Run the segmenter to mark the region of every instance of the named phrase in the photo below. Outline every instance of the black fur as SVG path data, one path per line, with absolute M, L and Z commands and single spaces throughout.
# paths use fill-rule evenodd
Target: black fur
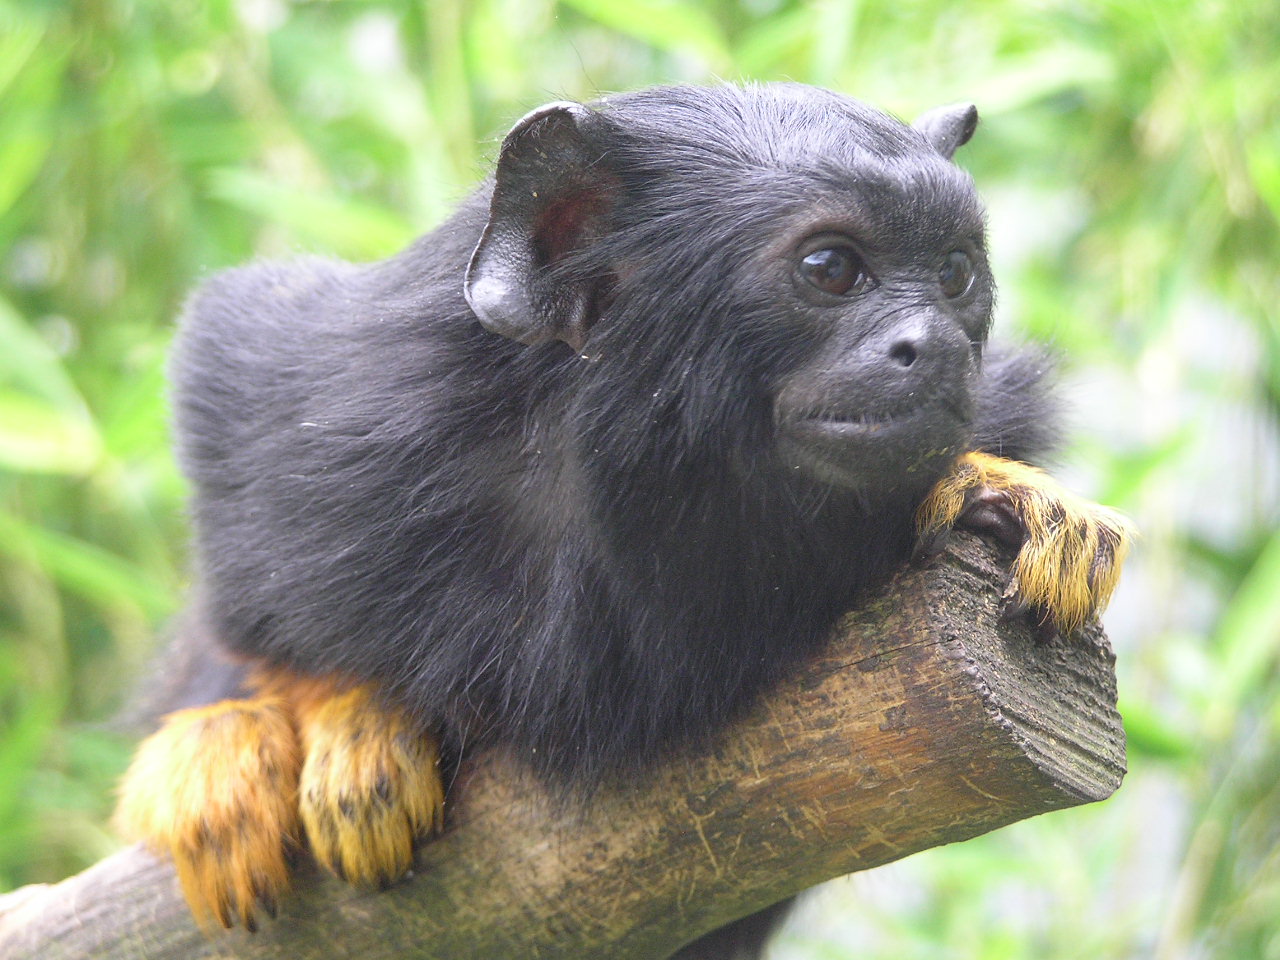
M 983 251 L 982 212 L 969 178 L 945 158 L 972 131 L 972 116 L 934 122 L 923 133 L 844 97 L 802 86 L 670 88 L 610 98 L 507 143 L 498 176 L 537 138 L 569 138 L 578 164 L 554 216 L 534 208 L 533 265 L 519 265 L 541 312 L 578 311 L 519 342 L 488 331 L 471 311 L 462 279 L 490 215 L 490 182 L 446 223 L 392 260 L 360 266 L 317 259 L 251 266 L 214 277 L 189 304 L 173 366 L 181 461 L 193 483 L 203 617 L 230 650 L 304 670 L 371 678 L 457 744 L 502 741 L 555 782 L 582 784 L 634 770 L 715 729 L 826 637 L 837 616 L 909 558 L 915 506 L 957 452 L 978 447 L 1025 459 L 1049 442 L 1038 357 L 1013 354 L 979 369 L 994 294 Z M 876 279 L 867 293 L 835 299 L 798 280 L 796 243 L 821 230 L 849 235 Z M 938 293 L 938 266 L 954 248 L 969 252 L 975 287 L 958 300 Z M 847 453 L 806 437 L 835 420 L 863 425 Z

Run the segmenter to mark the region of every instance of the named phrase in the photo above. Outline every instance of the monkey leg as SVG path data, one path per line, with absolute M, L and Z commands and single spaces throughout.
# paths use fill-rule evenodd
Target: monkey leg
M 1041 625 L 1069 634 L 1105 607 L 1118 581 L 1121 566 L 1134 534 L 1131 523 L 1118 513 L 1072 494 L 1039 468 L 979 452 L 970 452 L 959 458 L 951 474 L 939 481 L 917 512 L 917 525 L 924 550 L 938 549 L 952 526 L 961 525 L 989 533 L 1018 549 L 1005 597 L 1012 611 L 1035 610 Z
M 231 701 L 170 713 L 159 730 L 142 743 L 121 785 L 117 824 L 122 833 L 173 859 L 181 888 L 198 922 L 204 927 L 212 916 L 226 928 L 239 921 L 251 931 L 256 928 L 255 913 L 259 907 L 274 917 L 278 900 L 288 883 L 287 851 L 299 840 L 297 795 L 301 756 L 296 735 L 284 703 L 273 696 Z
M 264 689 L 277 689 L 283 681 L 295 715 L 304 758 L 299 779 L 299 810 L 309 844 L 317 860 L 347 882 L 364 887 L 386 887 L 411 867 L 415 840 L 441 828 L 444 796 L 439 767 L 439 752 L 437 738 L 409 720 L 404 713 L 383 704 L 369 685 L 345 685 L 328 680 L 268 675 L 259 682 Z

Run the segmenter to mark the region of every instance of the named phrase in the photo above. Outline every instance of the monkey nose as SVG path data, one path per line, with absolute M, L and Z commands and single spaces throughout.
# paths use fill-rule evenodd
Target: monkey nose
M 854 363 L 859 368 L 859 375 L 883 383 L 886 387 L 911 388 L 931 384 L 940 385 L 965 374 L 973 360 L 968 339 L 960 329 L 951 325 L 934 322 L 915 324 L 893 330 L 863 343 L 856 352 Z
M 893 343 L 889 350 L 889 359 L 903 368 L 911 367 L 916 361 L 919 355 L 917 343 L 914 339 L 904 338 Z

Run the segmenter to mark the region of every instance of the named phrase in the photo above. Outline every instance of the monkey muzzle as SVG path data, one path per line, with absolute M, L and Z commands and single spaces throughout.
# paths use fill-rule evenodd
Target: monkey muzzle
M 917 475 L 924 487 L 970 442 L 978 364 L 968 338 L 932 326 L 867 338 L 839 356 L 821 355 L 789 376 L 775 396 L 774 412 L 780 452 L 786 467 L 824 483 L 851 488 L 881 487 L 891 478 L 913 486 Z

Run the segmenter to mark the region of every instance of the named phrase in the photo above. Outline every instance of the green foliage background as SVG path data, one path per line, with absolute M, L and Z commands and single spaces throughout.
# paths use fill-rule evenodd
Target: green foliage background
M 320 251 L 357 259 L 386 255 L 435 222 L 482 176 L 507 123 L 538 102 L 674 80 L 799 79 L 853 93 L 905 116 L 957 98 L 979 103 L 985 124 L 962 158 L 987 196 L 1002 296 L 999 332 L 1053 340 L 1067 357 L 1081 428 L 1063 471 L 1078 487 L 1135 515 L 1145 536 L 1107 621 L 1118 653 L 1132 773 L 1108 804 L 1052 815 L 827 887 L 789 929 L 776 958 L 1280 957 L 1280 429 L 1280 279 L 1280 14 L 1271 2 L 887 2 L 883 0 L 432 0 L 426 3 L 155 0 L 0 1 L 0 887 L 60 878 L 114 849 L 105 821 L 130 744 L 110 724 L 184 586 L 182 487 L 167 449 L 163 361 L 172 321 L 186 290 L 208 272 L 255 256 Z

